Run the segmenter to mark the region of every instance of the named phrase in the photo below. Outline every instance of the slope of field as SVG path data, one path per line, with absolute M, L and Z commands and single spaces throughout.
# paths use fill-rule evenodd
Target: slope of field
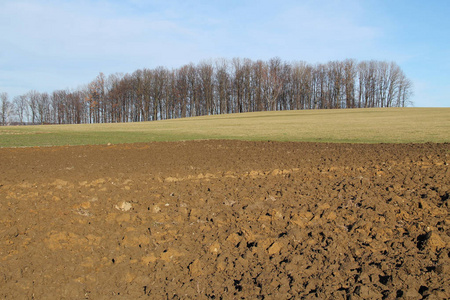
M 0 147 L 105 144 L 109 144 L 160 141 L 170 141 L 212 139 L 220 139 L 290 141 L 335 142 L 356 143 L 397 143 L 450 142 L 450 108 L 387 108 L 383 109 L 312 110 L 265 112 L 211 116 L 149 122 L 112 124 L 62 125 L 0 127 Z
M 450 220 L 449 215 L 450 175 L 450 144 L 347 144 L 225 141 L 190 141 L 162 143 L 58 147 L 0 148 L 0 299 L 397 299 L 450 299 Z

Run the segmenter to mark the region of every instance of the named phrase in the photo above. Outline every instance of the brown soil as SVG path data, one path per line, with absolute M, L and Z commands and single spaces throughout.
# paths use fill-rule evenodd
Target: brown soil
M 450 184 L 450 144 L 364 145 L 221 141 L 187 142 L 100 146 L 0 149 L 0 299 L 7 299 L 167 299 L 193 298 L 204 299 L 313 299 L 422 299 L 450 299 L 450 221 L 449 206 Z

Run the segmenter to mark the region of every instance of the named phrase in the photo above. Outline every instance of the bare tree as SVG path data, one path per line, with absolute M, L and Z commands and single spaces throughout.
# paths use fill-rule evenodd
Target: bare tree
M 356 107 L 355 98 L 355 88 L 356 68 L 356 64 L 355 60 L 349 59 L 348 59 L 343 62 L 344 66 L 343 65 L 344 71 L 344 80 L 345 100 L 345 104 L 344 108 L 354 108 Z
M 217 109 L 216 113 L 223 114 L 227 113 L 228 109 L 228 105 L 230 96 L 230 76 L 228 68 L 228 61 L 224 59 L 220 59 L 216 61 L 216 69 L 215 80 L 216 84 L 215 84 L 217 91 Z
M 51 123 L 50 112 L 50 98 L 48 94 L 49 93 L 39 93 L 37 98 L 36 107 L 37 117 L 38 123 L 42 124 L 47 123 Z
M 398 92 L 398 96 L 396 106 L 399 107 L 404 107 L 412 104 L 409 100 L 413 93 L 412 88 L 412 82 L 401 72 L 399 81 Z
M 28 122 L 29 115 L 27 99 L 27 95 L 22 95 L 14 97 L 13 104 L 15 108 L 15 111 L 17 115 L 19 124 L 24 124 L 25 118 L 25 116 Z
M 38 113 L 38 105 L 40 94 L 40 93 L 34 90 L 33 90 L 29 92 L 28 92 L 26 96 L 27 96 L 28 100 L 27 102 L 29 106 L 30 110 L 31 118 L 31 122 L 32 124 L 36 124 Z
M 199 92 L 200 102 L 204 104 L 201 112 L 204 115 L 212 115 L 215 109 L 214 96 L 214 88 L 215 90 L 214 81 L 214 76 L 213 74 L 214 70 L 212 64 L 208 62 L 202 62 L 199 66 L 199 72 L 198 70 L 199 78 Z
M 233 81 L 233 88 L 231 108 L 231 113 L 239 113 L 243 112 L 243 107 L 244 85 L 244 81 L 243 64 L 241 58 L 233 58 L 232 63 L 234 80 Z
M 14 99 L 15 113 L 21 123 L 25 118 L 33 123 L 90 123 L 143 121 L 216 114 L 271 110 L 308 109 L 330 109 L 343 108 L 404 106 L 411 105 L 412 83 L 397 64 L 378 61 L 362 61 L 358 63 L 354 60 L 336 61 L 313 65 L 302 62 L 287 63 L 276 57 L 267 61 L 236 58 L 229 60 L 204 61 L 197 65 L 191 63 L 180 68 L 171 70 L 161 67 L 154 69 L 140 69 L 130 74 L 112 74 L 107 77 L 101 72 L 95 79 L 85 86 L 73 91 L 55 90 L 51 95 L 34 91 Z
M 153 111 L 153 115 L 152 120 L 164 119 L 163 112 L 166 110 L 162 107 L 166 104 L 164 103 L 165 99 L 165 92 L 166 86 L 167 70 L 163 67 L 159 67 L 153 71 L 153 80 L 152 84 L 151 93 Z
M 88 84 L 87 91 L 86 100 L 89 104 L 89 114 L 91 123 L 101 123 L 106 121 L 105 106 L 106 106 L 105 97 L 105 82 L 106 78 L 104 74 L 100 72 L 99 74 L 92 82 Z
M 68 108 L 69 110 L 69 103 L 67 103 L 67 94 L 65 90 L 57 90 L 52 93 L 50 102 L 51 102 L 53 117 L 52 115 L 53 122 L 57 123 L 58 124 L 62 124 L 69 123 L 69 117 L 67 111 Z
M 175 75 L 176 79 L 176 94 L 175 98 L 177 99 L 175 104 L 177 112 L 176 115 L 178 117 L 186 117 L 190 115 L 188 111 L 189 107 L 189 89 L 188 74 L 189 66 L 185 65 L 178 70 Z
M 265 91 L 266 81 L 268 77 L 268 68 L 266 63 L 261 60 L 257 60 L 253 65 L 252 70 L 252 85 L 254 92 L 254 105 L 255 111 L 261 111 L 265 110 Z
M 5 126 L 8 125 L 9 125 L 11 115 L 13 107 L 11 103 L 10 103 L 8 99 L 8 95 L 6 92 L 2 92 L 1 94 L 0 92 L 1 109 L 0 114 L 1 112 L 1 125 Z
M 198 96 L 198 84 L 197 69 L 193 64 L 189 64 L 187 67 L 187 71 L 188 93 L 188 97 L 189 101 L 187 105 L 187 111 L 189 116 L 195 116 L 200 115 L 200 109 L 197 94 Z

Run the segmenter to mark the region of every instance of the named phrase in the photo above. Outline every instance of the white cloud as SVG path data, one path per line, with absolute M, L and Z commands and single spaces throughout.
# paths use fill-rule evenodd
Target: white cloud
M 10 16 L 7 31 L 5 24 L 1 24 L 5 32 L 0 39 L 3 44 L 12 44 L 16 51 L 42 59 L 114 59 L 124 63 L 131 57 L 135 60 L 142 59 L 142 64 L 164 63 L 182 59 L 187 63 L 195 59 L 205 59 L 216 56 L 245 56 L 251 58 L 279 56 L 287 56 L 286 59 L 321 60 L 342 55 L 351 47 L 360 49 L 373 41 L 380 34 L 375 28 L 359 24 L 354 13 L 361 9 L 355 2 L 332 4 L 328 1 L 310 2 L 300 5 L 295 2 L 288 4 L 274 4 L 274 2 L 252 2 L 236 7 L 221 6 L 203 3 L 194 4 L 183 2 L 167 5 L 159 1 L 134 1 L 106 1 L 8 1 L 3 5 L 0 19 L 6 15 Z
M 27 3 L 20 2 L 16 4 L 11 4 L 3 13 L 12 15 L 10 24 L 10 34 L 3 35 L 2 40 L 16 44 L 16 48 L 31 49 L 36 55 L 58 55 L 63 56 L 73 54 L 83 57 L 94 57 L 98 55 L 105 56 L 112 55 L 139 54 L 141 46 L 157 44 L 160 48 L 165 41 L 193 34 L 187 29 L 183 28 L 172 22 L 159 17 L 155 14 L 149 14 L 145 16 L 118 16 L 119 12 L 108 6 L 101 6 L 83 2 L 82 6 L 77 3 L 67 3 L 60 5 L 53 4 Z
M 295 58 L 295 56 L 310 61 L 319 61 L 324 62 L 333 59 L 353 58 L 362 49 L 374 44 L 377 38 L 382 34 L 379 29 L 365 24 L 357 17 L 360 10 L 362 10 L 357 3 L 352 3 L 345 5 L 339 1 L 339 5 L 329 1 L 315 1 L 286 8 L 284 11 L 280 12 L 260 34 L 259 39 L 263 39 L 265 34 L 271 40 L 271 44 L 279 45 L 287 49 L 284 53 L 288 56 Z
M 156 11 L 147 11 L 136 14 L 121 5 L 110 2 L 76 1 L 6 1 L 0 4 L 0 45 L 0 70 L 3 70 L 0 79 L 0 89 L 19 90 L 18 84 L 22 84 L 24 89 L 54 89 L 65 88 L 77 81 L 81 84 L 85 84 L 101 71 L 106 73 L 123 72 L 131 72 L 139 68 L 161 65 L 171 67 L 174 62 L 181 64 L 186 53 L 198 52 L 196 42 L 199 38 L 198 33 Z
M 0 0 L 0 90 L 57 89 L 88 83 L 101 71 L 107 74 L 118 72 L 132 72 L 138 68 L 164 66 L 169 68 L 206 59 L 221 57 L 229 58 L 236 57 L 256 59 L 266 59 L 277 56 L 284 60 L 304 60 L 312 63 L 349 58 L 392 60 L 406 64 L 421 57 L 422 49 L 407 49 L 402 45 L 393 46 L 384 42 L 394 43 L 396 38 L 391 28 L 373 20 L 387 17 L 371 15 L 367 3 L 355 0 L 318 1 L 303 1 L 239 0 L 221 1 L 107 0 L 60 1 L 52 0 Z

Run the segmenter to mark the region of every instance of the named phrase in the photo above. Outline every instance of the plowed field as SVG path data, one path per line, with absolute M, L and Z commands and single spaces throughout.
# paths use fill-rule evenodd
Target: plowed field
M 329 144 L 220 141 L 182 142 L 94 146 L 0 149 L 0 299 L 242 299 L 396 299 L 450 299 L 450 209 L 450 144 Z

